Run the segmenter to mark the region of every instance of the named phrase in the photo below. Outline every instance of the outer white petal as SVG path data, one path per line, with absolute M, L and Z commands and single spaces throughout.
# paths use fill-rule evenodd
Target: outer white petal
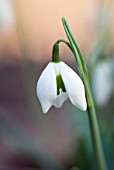
M 49 63 L 42 73 L 37 83 L 37 95 L 41 104 L 43 112 L 45 113 L 48 112 L 48 111 L 53 104 L 53 103 L 56 98 L 56 90 L 57 92 L 56 83 L 56 77 L 53 65 L 53 63 Z
M 61 74 L 63 81 L 64 82 L 67 93 L 70 99 L 73 104 L 74 105 L 80 109 L 85 111 L 87 107 L 87 105 L 85 95 L 85 89 L 82 81 L 78 75 L 68 66 L 63 62 L 60 63 L 61 67 Z
M 68 96 L 66 92 L 64 92 L 60 91 L 60 93 L 57 97 L 53 104 L 54 106 L 58 108 L 62 107 L 63 103 L 68 99 Z

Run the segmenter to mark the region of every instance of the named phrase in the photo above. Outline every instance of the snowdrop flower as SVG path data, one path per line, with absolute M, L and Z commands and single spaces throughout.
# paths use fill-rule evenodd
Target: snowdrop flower
M 113 87 L 114 89 L 113 82 L 113 61 L 109 60 L 105 60 L 107 61 L 103 61 L 96 66 L 93 76 L 92 80 L 93 94 L 95 98 L 96 103 L 100 106 L 102 106 L 106 105 L 106 104 L 110 98 L 110 97 L 113 93 Z
M 6 31 L 9 31 L 9 27 L 10 28 L 13 26 L 14 22 L 14 14 L 13 10 L 12 1 L 10 0 L 0 0 L 0 28 L 1 28 Z
M 50 62 L 44 70 L 41 75 L 37 83 L 37 95 L 41 104 L 42 109 L 44 113 L 47 113 L 50 108 L 52 105 L 56 107 L 56 108 L 60 108 L 63 104 L 68 98 L 70 99 L 71 103 L 80 109 L 84 111 L 85 111 L 87 107 L 85 95 L 85 89 L 82 81 L 78 75 L 67 65 L 63 62 L 61 61 L 59 62 Z

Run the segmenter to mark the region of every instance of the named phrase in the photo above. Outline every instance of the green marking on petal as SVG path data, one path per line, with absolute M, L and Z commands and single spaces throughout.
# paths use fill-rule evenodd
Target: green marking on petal
M 58 96 L 60 94 L 60 90 L 61 88 L 63 92 L 66 92 L 66 89 L 64 83 L 60 74 L 56 76 L 57 88 L 57 94 Z

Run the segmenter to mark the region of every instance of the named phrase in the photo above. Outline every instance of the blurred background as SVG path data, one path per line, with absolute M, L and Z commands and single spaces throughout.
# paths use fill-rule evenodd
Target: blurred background
M 91 87 L 95 103 L 104 151 L 109 170 L 114 169 L 114 11 L 114 0 L 85 0 L 87 1 L 68 0 L 0 0 L 0 170 L 31 170 L 35 169 L 42 170 L 96 170 L 96 164 L 93 151 L 87 112 L 83 112 L 73 106 L 69 101 L 65 102 L 61 109 L 57 109 L 53 107 L 49 110 L 48 114 L 44 115 L 36 95 L 36 85 L 38 78 L 42 71 L 51 59 L 52 46 L 56 40 L 62 38 L 67 39 L 62 25 L 61 18 L 64 14 L 81 49 L 86 60 L 90 79 Z M 76 64 L 73 55 L 65 45 L 61 43 L 60 47 L 61 59 L 74 69 L 77 73 Z

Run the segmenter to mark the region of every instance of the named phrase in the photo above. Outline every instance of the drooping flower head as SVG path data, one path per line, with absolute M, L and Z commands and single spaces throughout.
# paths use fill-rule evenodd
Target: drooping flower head
M 63 62 L 58 59 L 60 58 L 55 58 L 55 55 L 58 55 L 58 51 L 57 48 L 59 47 L 54 47 L 57 49 L 53 49 L 53 57 L 56 62 L 53 62 L 55 61 L 49 63 L 42 73 L 37 83 L 37 95 L 41 104 L 43 112 L 46 113 L 48 112 L 52 105 L 58 108 L 60 108 L 67 99 L 69 98 L 73 105 L 74 105 L 80 109 L 85 111 L 87 107 L 85 95 L 85 89 L 82 81 L 78 75 L 67 65 Z

